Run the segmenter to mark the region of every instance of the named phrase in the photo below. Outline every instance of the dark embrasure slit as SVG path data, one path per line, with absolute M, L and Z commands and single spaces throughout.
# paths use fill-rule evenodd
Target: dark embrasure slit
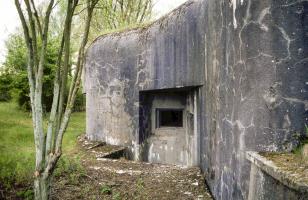
M 167 127 L 183 127 L 183 110 L 181 109 L 157 109 L 156 112 L 156 128 Z

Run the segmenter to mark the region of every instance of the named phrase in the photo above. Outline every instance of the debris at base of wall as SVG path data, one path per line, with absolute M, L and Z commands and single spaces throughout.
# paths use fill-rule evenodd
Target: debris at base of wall
M 191 196 L 193 194 L 190 192 L 184 192 L 185 195 L 187 195 Z
M 85 168 L 86 175 L 85 176 L 88 180 L 87 187 L 91 188 L 91 191 L 96 190 L 101 191 L 101 187 L 108 187 L 112 194 L 116 192 L 120 192 L 123 199 L 131 199 L 135 198 L 141 188 L 142 192 L 142 199 L 194 199 L 213 200 L 205 184 L 199 184 L 205 182 L 204 177 L 200 175 L 201 173 L 200 169 L 196 167 L 188 168 L 189 167 L 183 168 L 173 165 L 165 165 L 150 163 L 138 162 L 125 159 L 117 159 L 97 158 L 97 155 L 105 154 L 108 150 L 107 145 L 89 149 L 84 144 L 84 142 L 80 142 L 80 153 L 82 164 Z M 81 187 L 67 188 L 66 186 L 62 186 L 61 191 L 62 193 L 57 196 L 65 196 L 64 191 L 74 190 L 73 194 L 75 194 L 78 189 L 86 187 L 83 182 Z M 104 194 L 99 193 L 101 199 L 111 199 L 113 195 Z M 115 149 L 109 148 L 110 153 Z M 138 188 L 138 184 L 142 184 L 142 186 Z M 98 193 L 94 191 L 93 194 Z
M 96 170 L 102 169 L 100 167 L 94 166 L 92 168 L 92 166 L 89 168 Z
M 200 184 L 198 182 L 194 182 L 193 184 L 192 182 L 192 185 L 197 186 Z

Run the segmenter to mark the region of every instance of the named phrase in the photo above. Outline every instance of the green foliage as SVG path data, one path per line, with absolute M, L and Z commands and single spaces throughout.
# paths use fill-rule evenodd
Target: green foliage
M 85 111 L 85 107 L 86 103 L 85 97 L 80 88 L 76 96 L 76 98 L 74 104 L 73 111 L 76 112 L 81 112 Z
M 27 70 L 27 51 L 25 43 L 21 34 L 15 33 L 10 36 L 6 43 L 6 46 L 8 51 L 4 65 L 7 72 L 5 75 L 7 77 L 14 77 L 9 89 L 15 94 L 19 107 L 23 109 L 28 111 L 31 109 L 30 105 L 29 88 Z M 50 111 L 52 103 L 53 93 L 53 82 L 56 65 L 57 56 L 58 50 L 58 46 L 59 42 L 57 38 L 51 38 L 48 43 L 46 57 L 46 63 L 44 67 L 43 88 L 42 100 L 44 111 Z
M 0 147 L 0 182 L 5 184 L 8 187 L 13 183 L 19 184 L 32 177 L 34 162 L 34 151 L 33 140 L 32 125 L 31 116 L 28 114 L 16 109 L 15 105 L 11 103 L 0 103 L 0 138 L 1 142 Z
M 152 11 L 153 1 L 151 0 L 135 0 L 137 1 L 123 0 L 116 1 L 110 0 L 106 0 L 104 1 L 99 1 L 98 5 L 100 9 L 96 9 L 95 13 L 94 18 L 99 18 L 103 17 L 104 19 L 99 20 L 95 20 L 93 24 L 93 28 L 102 27 L 106 30 L 114 29 L 128 26 L 132 24 L 139 24 L 146 21 L 150 20 L 152 15 Z
M 147 195 L 145 191 L 145 184 L 143 179 L 141 178 L 140 178 L 137 180 L 136 187 L 135 199 L 145 199 L 145 198 Z
M 74 157 L 62 156 L 59 161 L 57 165 L 57 167 L 54 174 L 56 176 L 60 176 L 64 174 L 68 176 L 68 177 L 70 184 L 76 185 L 79 183 L 79 179 L 83 176 L 85 175 L 85 170 L 83 166 L 82 166 L 79 158 L 78 157 Z
M 25 111 L 30 111 L 31 107 L 29 93 L 29 87 L 28 83 L 27 72 L 25 71 L 21 71 L 18 73 L 16 73 L 15 77 L 16 77 L 13 83 L 13 89 L 14 87 L 13 93 L 15 94 L 17 102 L 20 108 Z
M 113 195 L 112 199 L 115 200 L 121 200 L 122 198 L 121 199 L 121 194 L 118 192 L 117 192 Z
M 137 189 L 138 189 L 142 190 L 144 187 L 144 182 L 142 178 L 139 178 L 137 181 Z
M 293 153 L 297 155 L 301 155 L 303 148 L 305 144 L 308 144 L 308 127 L 306 124 L 305 126 L 305 134 L 303 135 L 296 133 L 296 135 L 298 135 L 297 139 L 299 140 L 299 144 L 296 148 L 292 150 L 292 154 Z
M 112 0 L 103 0 L 99 1 L 93 14 L 93 18 L 90 29 L 89 40 L 89 44 L 96 38 L 101 35 L 112 30 L 118 29 L 122 29 L 133 26 L 139 25 L 150 21 L 153 15 L 152 10 L 154 0 L 134 0 L 136 1 L 128 0 L 120 0 L 116 1 Z M 81 25 L 85 23 L 86 17 L 83 6 L 79 6 L 76 13 L 79 13 L 78 18 L 75 19 L 73 28 L 74 36 L 73 46 L 77 46 L 80 40 L 83 29 L 81 29 Z M 87 0 L 81 0 L 80 3 L 82 5 L 86 5 L 83 3 Z
M 5 63 L 4 62 L 5 71 L 2 73 L 0 73 L 0 101 L 7 101 L 11 99 L 11 93 L 12 93 L 21 109 L 26 111 L 30 111 L 31 107 L 30 103 L 28 78 L 27 71 L 27 50 L 21 34 L 15 33 L 17 34 L 12 34 L 6 44 L 8 51 Z M 43 88 L 42 100 L 44 111 L 49 112 L 51 109 L 53 97 L 54 76 L 55 74 L 59 40 L 51 38 L 47 48 L 48 48 L 46 56 L 46 63 L 44 67 Z M 79 91 L 76 97 L 76 100 L 73 111 L 76 112 L 80 112 L 85 110 L 85 99 L 83 94 Z
M 12 88 L 13 77 L 8 73 L 7 72 L 2 70 L 1 72 L 0 70 L 0 101 L 7 101 L 11 100 L 12 96 L 11 97 L 11 92 L 10 92 Z
M 102 194 L 107 194 L 108 195 L 112 194 L 112 190 L 110 186 L 106 185 L 102 185 L 104 186 L 101 186 L 100 191 Z
M 5 67 L 9 72 L 10 73 L 14 74 L 22 71 L 26 71 L 27 67 L 27 49 L 23 36 L 21 32 L 16 32 L 18 33 L 11 34 L 8 39 L 5 43 L 7 51 L 7 53 L 4 65 Z
M 14 184 L 30 183 L 33 178 L 34 164 L 34 150 L 33 132 L 31 115 L 18 109 L 16 105 L 12 102 L 8 103 L 0 102 L 0 155 L 0 182 L 9 188 Z M 64 137 L 63 145 L 64 154 L 66 154 L 73 151 L 76 145 L 76 137 L 85 131 L 85 113 L 73 113 L 66 133 Z M 65 156 L 61 160 L 58 172 L 64 172 L 62 171 L 70 172 L 74 171 L 81 175 L 83 171 L 78 159 L 74 161 Z M 72 181 L 76 180 L 76 177 L 71 176 Z
M 12 96 L 16 97 L 19 107 L 28 111 L 31 109 L 30 105 L 29 88 L 27 74 L 27 49 L 24 40 L 23 35 L 20 30 L 18 33 L 12 34 L 6 42 L 7 54 L 4 66 L 7 73 L 4 74 L 0 73 L 0 101 L 6 101 L 10 100 Z M 149 21 L 152 16 L 152 12 L 153 0 L 141 0 L 135 1 L 121 0 L 115 2 L 111 0 L 98 1 L 99 2 L 95 10 L 91 27 L 89 42 L 93 40 L 99 35 L 109 30 L 120 29 L 140 24 Z M 53 80 L 56 66 L 55 66 L 60 42 L 59 40 L 66 10 L 66 1 L 60 1 L 58 12 L 51 20 L 49 42 L 47 47 L 46 64 L 44 67 L 43 90 L 42 103 L 45 111 L 49 112 L 51 108 L 53 95 Z M 78 16 L 75 20 L 73 26 L 73 34 L 71 56 L 75 53 L 80 42 L 83 29 L 79 25 L 83 25 L 86 19 L 84 10 L 85 0 L 82 0 L 77 10 Z M 80 91 L 76 98 L 76 102 L 74 106 L 74 111 L 85 111 L 85 100 L 83 95 Z M 38 46 L 40 50 L 41 45 L 39 42 Z
M 34 192 L 32 188 L 30 189 L 28 189 L 20 191 L 17 192 L 17 197 L 19 197 L 25 200 L 30 200 L 34 199 Z

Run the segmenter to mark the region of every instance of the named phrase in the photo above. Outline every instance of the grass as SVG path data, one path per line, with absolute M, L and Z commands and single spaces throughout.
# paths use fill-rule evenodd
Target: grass
M 1 102 L 0 105 L 0 183 L 9 189 L 13 184 L 18 185 L 32 180 L 35 159 L 34 156 L 34 148 L 33 135 L 32 120 L 30 114 L 22 111 L 18 109 L 16 104 L 12 102 L 7 103 Z M 85 113 L 73 113 L 66 133 L 65 134 L 63 142 L 63 148 L 64 156 L 74 150 L 76 143 L 76 138 L 85 131 Z M 62 159 L 62 164 L 66 162 Z
M 306 124 L 305 127 L 305 133 L 303 137 L 301 138 L 299 138 L 300 144 L 296 148 L 292 150 L 292 154 L 293 152 L 296 156 L 300 156 L 301 158 L 302 154 L 302 153 L 304 146 L 308 144 L 308 127 Z

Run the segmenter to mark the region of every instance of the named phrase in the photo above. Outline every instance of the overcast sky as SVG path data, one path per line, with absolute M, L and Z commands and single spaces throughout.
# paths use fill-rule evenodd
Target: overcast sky
M 14 32 L 19 25 L 19 20 L 17 12 L 14 5 L 14 1 L 10 0 L 0 0 L 0 65 L 4 60 L 6 52 L 5 45 L 5 41 L 10 33 Z M 156 19 L 157 18 L 169 12 L 183 3 L 188 0 L 155 0 L 154 13 L 158 14 L 157 15 Z

